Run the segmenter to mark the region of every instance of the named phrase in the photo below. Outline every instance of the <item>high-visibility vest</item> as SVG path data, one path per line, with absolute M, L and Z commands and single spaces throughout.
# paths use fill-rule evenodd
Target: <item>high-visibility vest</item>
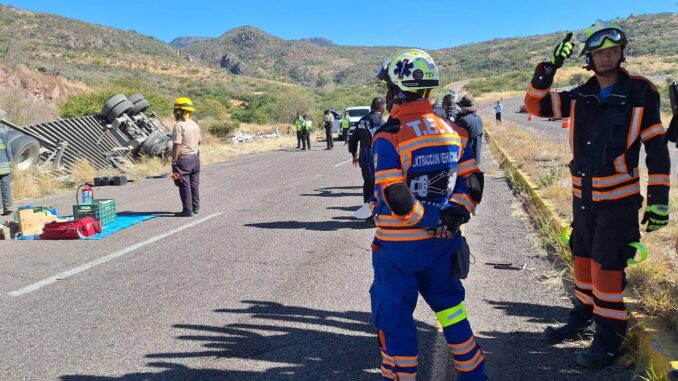
M 341 123 L 343 129 L 348 129 L 350 125 L 350 121 L 348 117 L 346 117 L 346 116 L 342 118 Z
M 294 123 L 297 131 L 301 131 L 302 127 L 302 118 L 297 118 Z
M 308 119 L 310 120 L 305 120 L 305 128 L 307 132 L 310 132 L 312 129 L 312 120 Z

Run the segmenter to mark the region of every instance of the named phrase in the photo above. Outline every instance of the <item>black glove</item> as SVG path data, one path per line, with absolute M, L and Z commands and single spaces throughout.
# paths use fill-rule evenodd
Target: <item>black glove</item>
M 673 115 L 671 122 L 670 122 L 668 130 L 666 132 L 666 136 L 667 142 L 675 142 L 676 144 L 677 149 L 678 147 L 678 113 Z
M 553 54 L 553 58 L 551 62 L 553 63 L 556 69 L 562 67 L 565 59 L 570 57 L 574 48 L 574 44 L 569 41 L 572 37 L 572 32 L 569 32 L 563 40 L 558 44 L 554 50 Z
M 456 204 L 440 211 L 440 223 L 435 228 L 427 230 L 429 234 L 436 236 L 436 238 L 441 238 L 450 239 L 454 237 L 461 225 L 469 221 L 470 216 L 465 207 Z

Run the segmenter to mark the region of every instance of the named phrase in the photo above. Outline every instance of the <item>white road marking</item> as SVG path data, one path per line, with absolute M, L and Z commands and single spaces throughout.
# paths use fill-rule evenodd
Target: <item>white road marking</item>
M 222 211 L 205 217 L 174 229 L 165 233 L 153 237 L 147 240 L 105 256 L 86 263 L 72 269 L 68 270 L 25 287 L 7 294 L 11 296 L 20 296 L 32 292 L 56 282 L 104 263 L 119 257 L 123 256 L 140 248 L 158 241 L 189 228 L 202 223 L 222 214 Z
M 352 162 L 352 159 L 348 159 L 350 160 L 347 160 L 343 162 L 337 163 L 339 164 L 334 165 L 334 168 L 338 167 L 345 164 Z

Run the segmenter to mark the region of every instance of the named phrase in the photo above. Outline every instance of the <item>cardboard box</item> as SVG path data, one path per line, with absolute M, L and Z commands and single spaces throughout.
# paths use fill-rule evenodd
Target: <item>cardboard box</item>
M 65 221 L 47 211 L 40 211 L 36 213 L 33 209 L 24 209 L 17 212 L 20 232 L 25 236 L 41 234 L 46 223 L 57 221 Z
M 5 240 L 13 239 L 20 230 L 19 229 L 19 224 L 15 222 L 11 221 L 7 221 L 3 224 L 5 225 L 0 225 L 0 239 Z

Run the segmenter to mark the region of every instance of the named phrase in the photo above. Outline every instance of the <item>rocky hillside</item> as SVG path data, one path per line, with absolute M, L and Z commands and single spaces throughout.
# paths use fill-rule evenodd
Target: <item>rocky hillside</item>
M 176 49 L 180 49 L 198 43 L 207 41 L 212 40 L 212 38 L 204 37 L 177 37 L 168 44 Z
M 295 82 L 311 86 L 321 86 L 329 81 L 342 85 L 355 86 L 365 84 L 376 70 L 382 59 L 400 49 L 396 47 L 370 47 L 338 46 L 327 42 L 323 43 L 314 39 L 290 41 L 273 36 L 253 27 L 248 26 L 231 30 L 217 38 L 187 45 L 182 50 L 211 66 L 222 68 L 233 73 Z M 539 36 L 500 39 L 456 47 L 430 51 L 448 82 L 460 79 L 475 78 L 531 70 L 534 64 L 550 56 L 553 48 L 566 32 L 558 32 Z M 678 14 L 674 13 L 632 16 L 618 21 L 625 29 L 631 41 L 628 52 L 631 57 L 653 57 L 652 61 L 660 61 L 666 65 L 649 66 L 644 69 L 648 74 L 674 72 L 678 71 L 678 40 L 674 36 L 678 26 Z M 568 64 L 574 66 L 581 65 L 581 59 L 571 59 Z

